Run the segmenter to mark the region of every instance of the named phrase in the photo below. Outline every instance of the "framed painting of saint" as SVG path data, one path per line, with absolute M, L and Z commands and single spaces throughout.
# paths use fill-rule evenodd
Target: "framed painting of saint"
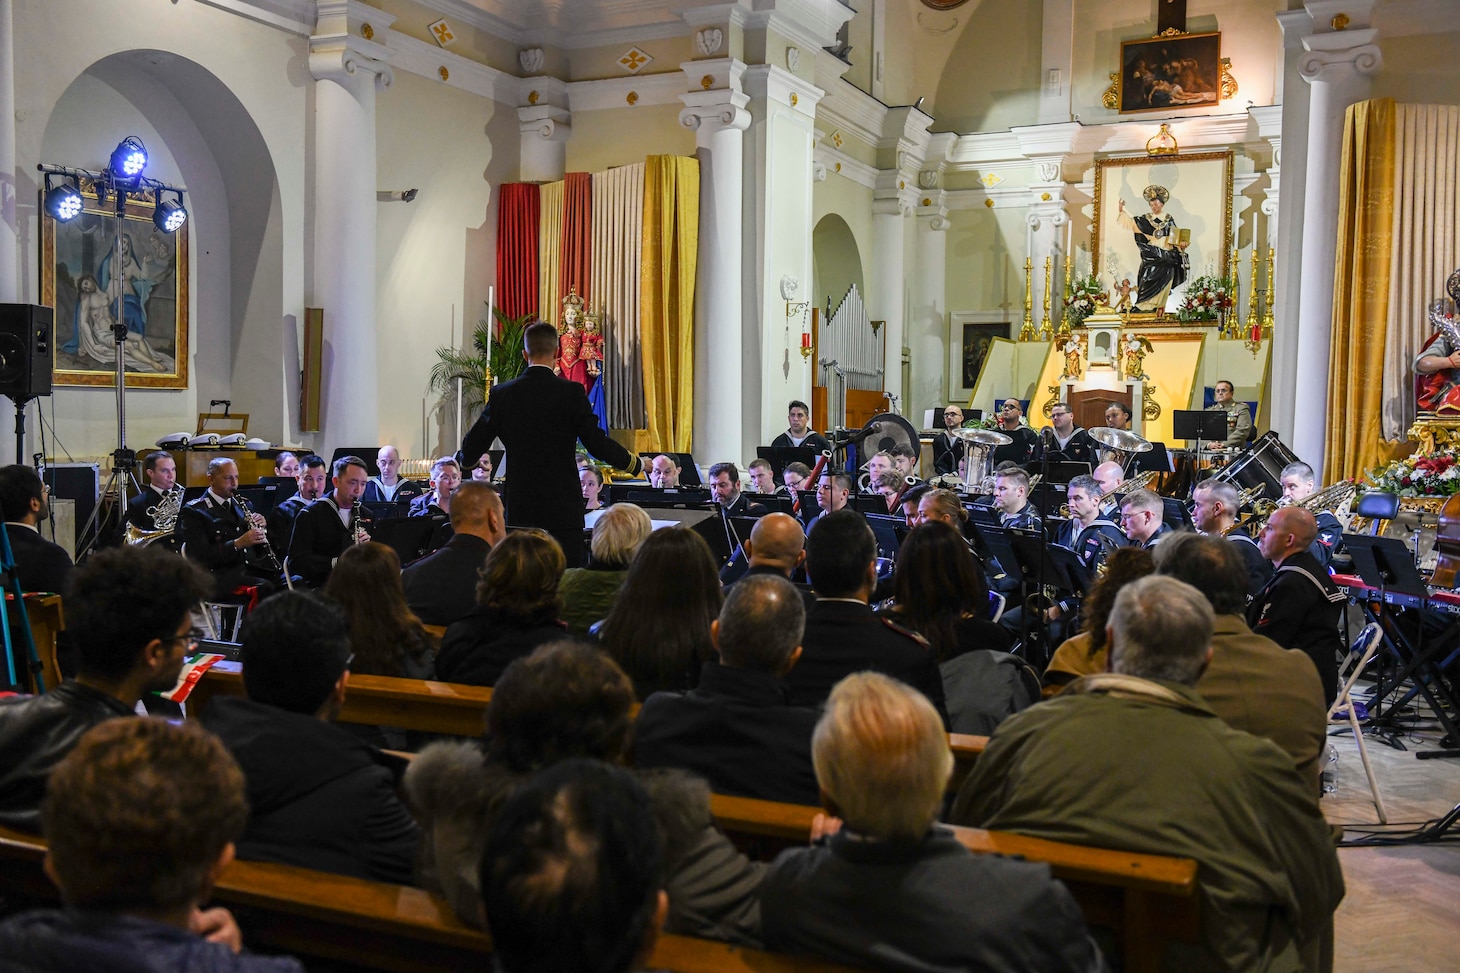
M 1186 284 L 1201 275 L 1227 276 L 1231 234 L 1233 183 L 1233 154 L 1229 151 L 1158 157 L 1097 159 L 1094 183 L 1093 268 L 1102 289 L 1112 294 L 1129 292 L 1133 314 L 1154 318 L 1173 313 L 1182 301 Z
M 127 201 L 119 237 L 113 205 L 102 206 L 89 185 L 82 182 L 82 214 L 64 223 L 54 220 L 41 205 L 41 302 L 55 309 L 54 384 L 65 386 L 113 386 L 117 346 L 113 324 L 125 322 L 126 332 L 121 348 L 127 387 L 185 389 L 188 385 L 188 226 L 170 235 L 155 227 L 152 198 L 132 193 Z

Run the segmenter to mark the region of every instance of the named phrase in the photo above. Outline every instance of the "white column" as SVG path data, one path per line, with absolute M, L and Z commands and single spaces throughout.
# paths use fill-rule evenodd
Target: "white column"
M 367 8 L 352 2 L 320 2 L 318 33 L 311 39 L 310 70 L 315 80 L 315 188 L 313 290 L 310 305 L 324 309 L 325 346 L 324 401 L 320 441 L 328 446 L 369 444 L 378 442 L 376 280 L 376 147 L 375 92 L 393 83 L 392 70 L 381 60 L 368 56 L 382 49 L 361 39 L 356 22 Z
M 902 189 L 893 189 L 882 195 L 873 195 L 873 242 L 872 275 L 867 302 L 870 320 L 884 320 L 883 336 L 885 352 L 884 391 L 898 398 L 899 412 L 903 409 L 902 364 L 902 350 L 905 344 L 904 317 L 905 261 L 905 236 L 908 216 L 912 213 L 912 206 Z M 903 185 L 905 180 L 897 178 L 893 185 Z M 899 173 L 892 171 L 891 175 L 898 178 Z
M 1038 110 L 1038 123 L 1067 122 L 1071 120 L 1071 85 L 1073 77 L 1074 47 L 1074 0 L 1043 0 L 1041 68 Z
M 750 98 L 737 89 L 745 64 L 727 59 L 708 69 L 706 76 L 719 78 L 725 86 L 693 91 L 681 96 L 687 107 L 680 112 L 680 123 L 696 133 L 696 155 L 700 163 L 700 215 L 695 304 L 695 409 L 693 447 L 698 459 L 708 463 L 739 460 L 742 449 L 742 383 L 744 355 L 744 322 L 742 292 L 744 133 L 752 118 L 745 108 Z M 707 62 L 695 62 L 696 71 L 706 72 Z
M 1307 160 L 1304 199 L 1297 346 L 1297 361 L 1311 363 L 1320 370 L 1326 367 L 1330 353 L 1335 269 L 1340 157 L 1346 108 L 1369 95 L 1370 79 L 1382 66 L 1382 55 L 1375 42 L 1378 32 L 1372 29 L 1329 30 L 1306 37 L 1298 73 L 1310 84 Z M 1322 382 L 1297 382 L 1295 390 L 1292 450 L 1302 459 L 1317 469 L 1322 469 L 1327 408 L 1327 384 Z M 1326 12 L 1330 3 L 1309 2 L 1309 13 Z
M 1041 161 L 1036 166 L 1037 181 L 1030 188 L 1029 210 L 1026 220 L 1029 230 L 1027 255 L 1033 260 L 1032 315 L 1035 328 L 1040 329 L 1044 321 L 1045 275 L 1045 259 L 1053 258 L 1049 282 L 1050 300 L 1049 318 L 1052 328 L 1057 328 L 1062 300 L 1063 281 L 1061 256 L 1065 249 L 1066 225 L 1069 219 L 1064 198 L 1065 185 L 1061 180 L 1062 164 L 1057 161 Z
M 913 290 L 907 340 L 911 355 L 911 387 L 905 390 L 901 413 L 919 427 L 923 410 L 943 405 L 946 394 L 947 361 L 946 286 L 946 255 L 947 231 L 950 225 L 941 190 L 925 191 L 916 207 Z
M 566 143 L 571 135 L 571 114 L 566 109 L 549 105 L 539 105 L 517 109 L 520 126 L 520 180 L 526 182 L 549 182 L 563 179 L 566 171 Z
M 15 118 L 13 0 L 0 0 L 0 302 L 18 302 L 22 300 L 18 280 L 17 254 L 18 250 L 18 234 L 16 221 L 15 150 L 16 139 Z

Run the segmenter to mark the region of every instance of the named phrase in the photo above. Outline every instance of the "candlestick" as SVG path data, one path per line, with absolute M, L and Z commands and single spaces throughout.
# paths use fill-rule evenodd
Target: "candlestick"
M 1050 317 L 1053 256 L 1046 256 L 1044 267 L 1044 288 L 1042 306 L 1043 314 L 1040 329 L 1040 336 L 1042 340 L 1049 340 L 1053 334 L 1053 329 Z
M 1240 299 L 1240 257 L 1238 248 L 1234 245 L 1229 265 L 1231 285 L 1231 293 L 1232 309 L 1226 316 L 1222 333 L 1222 337 L 1235 337 L 1238 329 L 1237 323 L 1240 319 L 1241 310 Z
M 1260 326 L 1259 298 L 1260 292 L 1257 287 L 1258 279 L 1258 248 L 1254 246 L 1251 258 L 1251 280 L 1248 310 L 1244 329 L 1250 334 L 1255 327 Z
M 1274 266 L 1275 250 L 1269 247 L 1267 257 L 1267 284 L 1265 294 L 1265 308 L 1261 323 L 1263 336 L 1268 339 L 1272 337 L 1274 322 L 1273 314 L 1274 296 Z
M 1033 341 L 1035 336 L 1032 314 L 1033 307 L 1032 294 L 1032 280 L 1033 264 L 1032 257 L 1027 256 L 1025 261 L 1026 283 L 1024 302 L 1024 313 L 1022 325 L 1019 335 L 1018 340 L 1022 342 Z
M 492 346 L 495 333 L 495 316 L 494 293 L 494 284 L 489 284 L 488 313 L 487 326 L 486 356 L 490 363 Z

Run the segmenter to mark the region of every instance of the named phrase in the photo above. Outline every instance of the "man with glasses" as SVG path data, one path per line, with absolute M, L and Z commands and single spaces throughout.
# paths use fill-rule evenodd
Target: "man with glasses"
M 351 659 L 348 617 L 339 605 L 313 592 L 283 592 L 260 604 L 243 623 L 241 653 L 245 697 L 216 697 L 202 714 L 202 724 L 224 742 L 244 772 L 251 818 L 237 848 L 239 859 L 273 862 L 397 884 L 411 883 L 419 831 L 396 791 L 404 764 L 388 758 L 358 735 L 334 725 L 343 704 Z
M 1152 548 L 1173 531 L 1164 521 L 1164 504 L 1162 498 L 1149 490 L 1138 489 L 1126 494 L 1121 501 L 1121 515 L 1120 526 L 1132 545 L 1146 549 Z
M 995 463 L 1011 461 L 1021 465 L 1031 462 L 1039 458 L 1039 437 L 1035 431 L 1022 423 L 1023 409 L 1021 402 L 1013 397 L 1002 402 L 998 416 L 999 430 L 1013 439 L 1013 444 L 996 447 L 993 458 Z
M 788 406 L 788 430 L 775 438 L 770 445 L 774 448 L 806 447 L 820 452 L 831 447 L 823 436 L 809 429 L 810 409 L 804 402 L 793 400 Z
M 1228 434 L 1224 441 L 1206 443 L 1208 449 L 1239 449 L 1245 444 L 1252 429 L 1252 419 L 1246 402 L 1234 402 L 1234 387 L 1230 381 L 1220 380 L 1214 386 L 1214 404 L 1208 407 L 1207 411 L 1217 411 L 1226 413 Z
M 1090 463 L 1095 452 L 1093 443 L 1085 429 L 1076 425 L 1069 404 L 1058 402 L 1052 407 L 1051 420 L 1052 425 L 1043 431 L 1044 445 L 1047 450 L 1061 454 L 1068 462 Z
M 209 576 L 179 556 L 154 546 L 126 546 L 97 552 L 74 575 L 71 595 L 66 602 L 66 625 L 79 653 L 78 674 L 41 696 L 0 699 L 0 825 L 34 831 L 39 828 L 39 809 L 50 771 L 91 727 L 106 720 L 133 716 L 140 698 L 172 687 L 181 672 L 184 656 L 196 646 L 192 613 L 213 588 Z
M 942 412 L 945 430 L 940 432 L 934 437 L 933 450 L 935 472 L 939 475 L 946 475 L 954 473 L 965 452 L 965 443 L 952 433 L 962 427 L 964 416 L 961 408 L 952 404 Z

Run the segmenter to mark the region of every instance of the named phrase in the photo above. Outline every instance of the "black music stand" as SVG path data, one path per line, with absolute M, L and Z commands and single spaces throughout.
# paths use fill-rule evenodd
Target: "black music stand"
M 759 504 L 766 508 L 767 513 L 780 512 L 790 514 L 792 510 L 792 497 L 787 493 L 764 494 L 746 491 L 741 494 L 751 504 Z
M 900 548 L 901 538 L 898 532 L 898 527 L 906 527 L 905 521 L 900 517 L 882 514 L 867 514 L 865 518 L 876 537 L 878 556 L 884 558 L 895 559 Z
M 1222 411 L 1192 410 L 1174 410 L 1172 418 L 1173 438 L 1202 443 L 1226 441 L 1228 433 L 1228 422 L 1226 413 Z
M 1145 472 L 1167 473 L 1172 472 L 1168 451 L 1164 442 L 1152 441 L 1150 450 L 1133 454 L 1129 471 L 1130 474 Z
M 693 457 L 691 453 L 663 452 L 642 452 L 638 454 L 643 463 L 646 479 L 648 475 L 648 470 L 654 458 L 660 455 L 667 455 L 679 466 L 681 486 L 697 487 L 703 484 Z
M 449 518 L 442 516 L 419 516 L 415 517 L 390 517 L 375 521 L 370 530 L 371 540 L 388 546 L 395 550 L 402 565 L 406 566 L 444 545 L 448 537 L 437 536 L 445 534 L 444 528 L 449 526 Z
M 1370 724 L 1392 726 L 1392 715 L 1417 695 L 1423 695 L 1452 743 L 1460 741 L 1460 736 L 1437 695 L 1442 696 L 1452 710 L 1460 711 L 1460 702 L 1445 682 L 1440 656 L 1449 651 L 1460 629 L 1460 625 L 1451 625 L 1443 636 L 1425 648 L 1423 622 L 1416 627 L 1417 637 L 1412 641 L 1389 610 L 1389 605 L 1424 610 L 1429 606 L 1429 592 L 1414 563 L 1410 551 L 1400 539 L 1368 535 L 1344 534 L 1345 548 L 1352 558 L 1355 570 L 1368 588 L 1378 593 L 1379 614 L 1376 619 L 1400 668 L 1389 681 L 1381 677 L 1370 702 Z M 1411 680 L 1413 688 L 1388 708 L 1390 718 L 1386 720 L 1380 709 L 1380 703 L 1407 680 Z M 1460 749 L 1444 748 L 1432 756 L 1460 756 Z M 1407 749 L 1397 737 L 1384 741 L 1398 749 Z
M 814 467 L 820 454 L 814 448 L 805 446 L 795 447 L 758 446 L 756 452 L 757 458 L 766 460 L 771 464 L 774 480 L 780 484 L 785 467 L 794 461 L 802 463 L 810 469 Z

